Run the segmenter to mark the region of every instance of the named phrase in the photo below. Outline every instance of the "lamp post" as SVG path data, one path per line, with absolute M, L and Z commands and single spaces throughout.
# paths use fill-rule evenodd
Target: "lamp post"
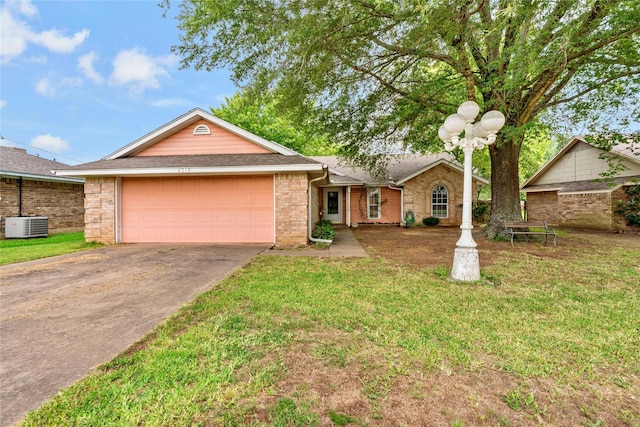
M 456 245 L 451 276 L 456 280 L 467 281 L 480 280 L 480 272 L 477 245 L 472 236 L 471 230 L 473 229 L 472 220 L 472 156 L 475 149 L 479 150 L 495 142 L 497 132 L 505 124 L 505 117 L 501 112 L 494 110 L 488 112 L 483 115 L 480 121 L 474 124 L 474 120 L 479 114 L 479 105 L 471 100 L 460 105 L 456 114 L 450 115 L 439 129 L 438 134 L 440 138 L 445 144 L 445 149 L 450 152 L 457 147 L 461 148 L 464 154 L 463 210 L 461 227 L 461 235 Z M 460 139 L 459 134 L 464 131 L 464 137 Z

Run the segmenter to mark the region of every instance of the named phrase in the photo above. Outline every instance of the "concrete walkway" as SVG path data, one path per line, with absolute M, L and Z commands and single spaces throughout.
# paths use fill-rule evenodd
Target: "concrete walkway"
M 336 226 L 334 240 L 328 249 L 322 250 L 309 249 L 291 250 L 284 250 L 274 249 L 263 252 L 264 255 L 285 256 L 295 256 L 326 257 L 350 257 L 363 258 L 368 257 L 368 255 L 354 236 L 350 228 L 343 226 Z

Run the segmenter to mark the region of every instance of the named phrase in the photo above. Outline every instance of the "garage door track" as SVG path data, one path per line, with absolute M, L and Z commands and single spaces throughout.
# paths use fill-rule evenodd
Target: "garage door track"
M 91 368 L 109 360 L 151 331 L 153 327 L 185 304 L 268 247 L 253 246 L 187 245 L 168 245 L 120 245 L 30 262 L 0 267 L 0 341 L 0 426 L 9 426 L 19 421 L 27 411 L 35 409 L 62 389 L 86 375 Z

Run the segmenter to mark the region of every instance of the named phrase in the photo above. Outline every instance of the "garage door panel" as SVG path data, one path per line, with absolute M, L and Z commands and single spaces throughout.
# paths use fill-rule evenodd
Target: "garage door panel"
M 202 242 L 225 243 L 274 243 L 274 219 L 273 176 L 243 176 L 241 177 L 195 177 L 123 178 L 122 187 L 122 241 L 127 242 Z

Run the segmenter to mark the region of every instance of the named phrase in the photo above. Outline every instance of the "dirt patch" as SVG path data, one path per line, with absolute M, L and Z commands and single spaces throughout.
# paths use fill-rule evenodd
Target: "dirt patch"
M 591 388 L 561 385 L 547 378 L 528 379 L 518 378 L 503 370 L 495 368 L 496 362 L 488 356 L 478 356 L 477 369 L 461 371 L 444 366 L 431 370 L 415 366 L 401 370 L 393 357 L 376 347 L 360 348 L 357 355 L 343 363 L 322 351 L 323 346 L 352 347 L 356 344 L 343 331 L 326 330 L 314 334 L 305 333 L 309 339 L 297 343 L 282 356 L 286 374 L 275 386 L 273 392 L 259 396 L 252 411 L 245 420 L 245 424 L 258 423 L 270 424 L 269 409 L 282 399 L 291 399 L 319 416 L 319 425 L 326 426 L 340 425 L 391 426 L 431 426 L 436 427 L 489 425 L 494 426 L 535 426 L 552 425 L 563 426 L 598 425 L 616 426 L 633 425 L 637 402 L 636 398 L 623 389 L 601 385 Z M 350 421 L 345 424 L 337 423 L 330 417 L 338 413 Z M 619 415 L 629 413 L 629 423 L 621 422 Z M 603 411 L 603 404 L 611 407 Z
M 456 243 L 460 236 L 460 229 L 456 227 L 423 227 L 403 228 L 396 226 L 361 226 L 352 229 L 355 236 L 369 254 L 398 262 L 402 262 L 422 267 L 432 267 L 445 266 L 449 268 L 452 264 Z M 483 235 L 481 230 L 474 230 L 474 238 L 476 242 L 481 266 L 493 265 L 503 252 L 522 253 L 540 257 L 562 259 L 575 256 L 577 249 L 585 250 L 600 247 L 606 244 L 626 245 L 632 247 L 640 247 L 640 235 L 632 233 L 619 233 L 572 231 L 563 231 L 561 236 L 557 238 L 557 247 L 552 242 L 545 245 L 544 239 L 515 242 L 513 247 L 510 242 L 489 240 Z

